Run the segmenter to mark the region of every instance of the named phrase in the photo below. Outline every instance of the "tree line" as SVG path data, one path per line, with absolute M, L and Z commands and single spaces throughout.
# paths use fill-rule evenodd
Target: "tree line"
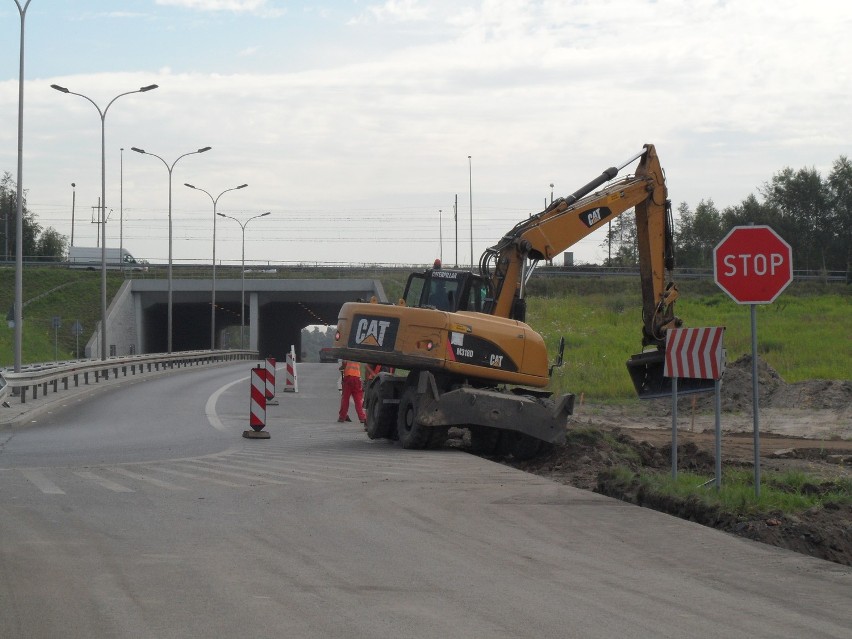
M 22 254 L 25 260 L 52 261 L 64 261 L 68 243 L 67 238 L 52 227 L 43 228 L 37 221 L 35 215 L 27 209 L 26 194 L 24 192 L 22 212 Z M 17 212 L 17 186 L 9 172 L 5 172 L 0 180 L 0 255 L 4 261 L 15 260 L 16 250 Z
M 734 226 L 769 225 L 792 247 L 794 269 L 801 270 L 847 271 L 852 263 L 852 162 L 845 156 L 840 156 L 833 164 L 831 172 L 825 179 L 813 168 L 784 168 L 758 189 L 758 195 L 751 194 L 739 204 L 719 211 L 712 199 L 701 200 L 693 211 L 684 201 L 677 208 L 677 219 L 674 225 L 676 267 L 708 269 L 713 268 L 713 249 Z M 607 266 L 634 266 L 638 264 L 635 219 L 632 213 L 620 216 L 612 224 L 603 246 L 608 249 Z

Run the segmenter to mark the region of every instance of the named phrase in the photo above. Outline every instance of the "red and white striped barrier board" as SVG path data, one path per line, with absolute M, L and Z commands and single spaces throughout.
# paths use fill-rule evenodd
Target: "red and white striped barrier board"
M 295 351 L 294 346 L 291 346 L 291 350 L 286 356 L 284 392 L 298 392 L 298 386 Z
M 666 335 L 666 350 L 664 366 L 664 376 L 669 377 L 707 379 L 719 380 L 724 372 L 725 364 L 724 358 L 723 339 L 725 327 L 669 329 Z
M 264 428 L 266 419 L 266 400 L 265 393 L 266 379 L 266 369 L 262 367 L 252 368 L 251 375 L 250 418 L 250 427 L 256 431 L 260 431 Z
M 265 378 L 266 382 L 265 389 L 265 396 L 267 401 L 274 399 L 275 393 L 275 386 L 276 382 L 275 378 L 276 366 L 276 360 L 273 358 L 267 358 L 265 361 L 265 367 L 266 373 Z

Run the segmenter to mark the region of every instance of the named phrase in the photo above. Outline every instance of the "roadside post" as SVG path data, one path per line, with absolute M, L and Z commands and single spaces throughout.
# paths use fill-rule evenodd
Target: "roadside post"
M 295 346 L 291 344 L 291 350 L 286 354 L 285 369 L 285 385 L 283 390 L 286 392 L 298 392 L 298 385 L 296 363 Z
M 753 414 L 754 462 L 754 474 L 755 496 L 759 499 L 760 493 L 759 386 L 758 381 L 756 304 L 771 304 L 792 280 L 792 250 L 789 244 L 768 226 L 761 225 L 734 227 L 714 249 L 713 257 L 714 269 L 714 278 L 718 286 L 737 303 L 750 305 L 751 326 Z
M 276 406 L 280 404 L 275 397 L 276 373 L 276 360 L 273 358 L 265 358 L 265 394 L 267 406 L 271 405 Z
M 83 326 L 79 320 L 75 320 L 71 327 L 71 331 L 75 338 L 75 359 L 79 359 L 80 355 L 79 350 L 79 339 L 83 332 Z
M 669 329 L 666 334 L 666 351 L 664 363 L 664 375 L 672 379 L 672 446 L 671 459 L 673 480 L 677 480 L 677 378 L 714 379 L 715 431 L 716 435 L 715 456 L 715 483 L 717 490 L 721 487 L 721 403 L 720 396 L 721 378 L 724 372 L 726 360 L 726 353 L 723 347 L 724 327 Z
M 265 366 L 259 366 L 252 369 L 250 379 L 250 407 L 249 424 L 252 430 L 243 431 L 243 437 L 255 439 L 270 439 L 270 434 L 264 430 L 266 419 L 266 398 L 265 394 L 266 380 L 266 371 Z
M 54 361 L 58 361 L 58 330 L 61 326 L 61 318 L 58 316 L 52 316 L 52 326 L 54 330 Z

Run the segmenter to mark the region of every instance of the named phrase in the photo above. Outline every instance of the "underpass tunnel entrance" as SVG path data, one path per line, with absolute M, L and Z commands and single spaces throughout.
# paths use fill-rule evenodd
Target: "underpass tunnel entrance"
M 314 325 L 335 326 L 342 303 L 349 301 L 362 301 L 375 297 L 383 303 L 385 293 L 377 280 L 335 278 L 331 279 L 266 279 L 251 281 L 244 289 L 241 280 L 220 280 L 216 281 L 215 349 L 256 348 L 260 356 L 284 360 L 293 345 L 298 361 L 302 358 L 302 328 Z M 168 351 L 168 311 L 167 282 L 159 280 L 132 280 L 132 296 L 127 295 L 111 309 L 110 334 L 119 352 L 155 353 Z M 172 351 L 206 350 L 211 348 L 211 280 L 175 280 L 173 290 Z M 241 308 L 244 308 L 244 340 L 240 340 Z M 313 360 L 317 353 L 311 353 L 308 358 Z M 244 297 L 245 307 L 240 306 Z
M 297 361 L 301 361 L 302 357 L 301 330 L 307 326 L 317 324 L 336 324 L 341 303 L 316 302 L 306 303 L 298 302 L 270 302 L 260 306 L 259 316 L 258 350 L 261 357 L 273 357 L 278 361 L 283 361 L 290 350 L 291 345 L 295 347 Z

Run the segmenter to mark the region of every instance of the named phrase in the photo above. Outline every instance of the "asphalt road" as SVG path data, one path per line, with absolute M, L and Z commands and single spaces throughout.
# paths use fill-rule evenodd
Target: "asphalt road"
M 122 385 L 39 418 L 27 428 L 0 433 L 0 637 L 293 638 L 516 637 L 852 637 L 852 570 L 743 539 L 539 478 L 457 451 L 405 451 L 390 442 L 369 442 L 358 423 L 336 424 L 335 365 L 299 365 L 299 393 L 279 393 L 280 406 L 268 408 L 269 441 L 241 438 L 247 426 L 249 365 L 244 364 L 195 370 Z

